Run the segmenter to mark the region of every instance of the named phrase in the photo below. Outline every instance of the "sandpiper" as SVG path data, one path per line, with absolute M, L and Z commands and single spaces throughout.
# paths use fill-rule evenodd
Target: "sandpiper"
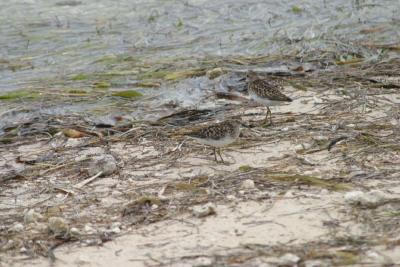
M 223 163 L 224 161 L 221 155 L 221 147 L 228 145 L 232 143 L 239 137 L 240 131 L 241 119 L 236 118 L 232 118 L 225 121 L 206 126 L 202 128 L 193 131 L 187 134 L 190 137 L 194 139 L 198 142 L 202 144 L 208 145 L 213 147 L 214 153 L 215 161 L 218 162 L 217 157 L 217 152 Z
M 283 87 L 280 81 L 273 80 L 267 81 L 259 78 L 256 73 L 252 71 L 248 71 L 247 75 L 248 87 L 248 91 L 250 98 L 254 101 L 267 107 L 267 114 L 263 123 L 266 124 L 268 119 L 268 114 L 270 117 L 270 124 L 272 124 L 272 114 L 269 106 L 283 105 L 288 102 L 292 102 L 292 99 L 285 95 L 280 91 Z

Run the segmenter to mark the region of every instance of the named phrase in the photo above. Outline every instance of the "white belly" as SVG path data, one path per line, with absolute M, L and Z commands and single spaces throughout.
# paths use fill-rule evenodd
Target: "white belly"
M 249 95 L 251 100 L 252 100 L 260 104 L 267 106 L 277 106 L 284 105 L 287 104 L 283 101 L 275 101 L 264 98 L 262 98 L 255 94 L 250 92 Z
M 232 138 L 230 135 L 229 137 L 225 137 L 221 139 L 218 140 L 208 139 L 192 138 L 194 139 L 198 142 L 202 144 L 203 144 L 215 147 L 222 147 L 232 143 L 236 140 L 236 138 Z

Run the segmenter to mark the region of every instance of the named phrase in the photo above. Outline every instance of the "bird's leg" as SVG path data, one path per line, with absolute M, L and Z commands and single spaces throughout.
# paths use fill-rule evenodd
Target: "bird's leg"
M 265 119 L 263 121 L 263 125 L 265 126 L 272 125 L 272 114 L 270 109 L 267 105 L 267 113 Z M 270 117 L 269 124 L 267 124 L 268 120 L 268 116 Z
M 269 124 L 272 125 L 272 113 L 270 109 L 269 108 L 268 106 L 267 109 L 267 116 L 265 118 L 265 122 L 267 122 L 268 115 L 269 113 Z
M 222 149 L 218 148 L 218 153 L 221 159 L 222 163 L 224 163 L 224 161 L 221 154 L 221 150 Z
M 215 161 L 218 162 L 217 158 L 216 147 L 213 148 L 214 153 Z

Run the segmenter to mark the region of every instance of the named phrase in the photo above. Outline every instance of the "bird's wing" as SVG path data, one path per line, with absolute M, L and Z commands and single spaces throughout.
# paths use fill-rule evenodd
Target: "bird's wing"
M 260 95 L 267 98 L 271 100 L 280 101 L 292 101 L 291 99 L 280 91 L 283 87 L 281 82 L 275 81 L 273 81 L 257 80 L 255 85 L 258 90 L 259 95 Z
M 223 125 L 215 124 L 214 125 L 206 126 L 206 127 L 195 130 L 187 134 L 188 136 L 196 138 L 205 138 L 220 139 L 224 137 L 224 133 L 225 131 L 220 127 Z

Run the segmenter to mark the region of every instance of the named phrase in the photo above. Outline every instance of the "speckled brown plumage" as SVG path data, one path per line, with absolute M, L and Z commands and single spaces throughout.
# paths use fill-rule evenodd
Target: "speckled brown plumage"
M 228 135 L 232 137 L 232 138 L 236 138 L 239 130 L 239 125 L 241 124 L 236 120 L 228 120 L 222 122 L 209 125 L 203 128 L 201 128 L 188 134 L 189 136 L 197 138 L 206 139 L 220 140 Z
M 264 123 L 266 123 L 269 115 L 270 120 L 270 124 L 272 124 L 272 114 L 269 106 L 281 105 L 288 102 L 292 102 L 292 99 L 281 92 L 282 88 L 283 90 L 282 82 L 278 80 L 264 80 L 259 78 L 255 72 L 249 71 L 247 75 L 248 85 L 248 92 L 251 99 L 256 102 L 265 105 L 267 108 L 267 112 Z
M 239 136 L 240 132 L 241 119 L 230 119 L 225 121 L 206 126 L 202 128 L 193 131 L 187 134 L 189 136 L 196 140 L 200 143 L 211 146 L 213 147 L 215 160 L 218 162 L 217 157 L 217 152 L 220 157 L 223 163 L 224 162 L 219 148 L 234 142 Z
M 282 84 L 281 82 L 275 81 L 267 81 L 259 79 L 254 79 L 256 80 L 250 80 L 248 87 L 249 93 L 253 93 L 262 98 L 265 98 L 269 100 L 273 101 L 292 102 L 292 99 L 285 95 L 279 90 L 283 90 Z

